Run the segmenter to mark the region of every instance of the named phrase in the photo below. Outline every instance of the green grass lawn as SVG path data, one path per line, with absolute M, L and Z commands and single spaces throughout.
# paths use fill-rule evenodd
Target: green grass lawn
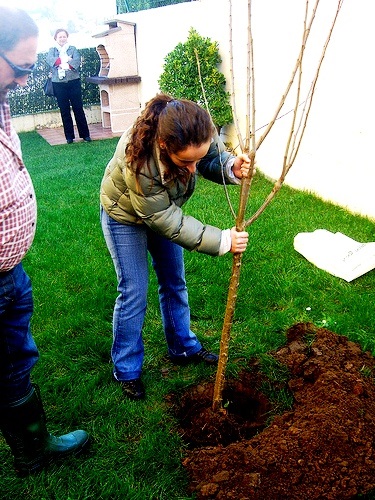
M 35 132 L 21 134 L 25 162 L 33 179 L 38 201 L 38 221 L 36 237 L 32 248 L 24 260 L 24 266 L 33 281 L 35 308 L 32 327 L 42 357 L 33 372 L 33 380 L 40 385 L 50 432 L 57 434 L 84 427 L 92 436 L 92 446 L 84 457 L 67 460 L 64 464 L 51 466 L 49 471 L 26 479 L 18 479 L 13 472 L 10 451 L 0 437 L 0 497 L 9 500 L 100 500 L 185 500 L 193 498 L 187 494 L 188 479 L 181 464 L 185 446 L 177 434 L 177 424 L 165 401 L 166 395 L 215 376 L 215 368 L 202 366 L 174 367 L 168 362 L 159 311 L 155 275 L 150 275 L 149 304 L 144 331 L 145 352 L 144 379 L 148 398 L 141 402 L 122 400 L 120 387 L 112 382 L 110 357 L 112 309 L 117 292 L 115 272 L 101 232 L 99 220 L 99 188 L 104 169 L 114 151 L 118 139 L 51 147 Z M 315 267 L 293 249 L 293 238 L 298 233 L 323 228 L 334 232 L 339 231 L 359 241 L 374 241 L 374 222 L 314 197 L 284 186 L 277 197 L 258 220 L 249 228 L 250 244 L 244 255 L 227 371 L 228 376 L 236 376 L 250 357 L 262 355 L 284 344 L 286 329 L 295 323 L 310 321 L 360 343 L 365 350 L 375 352 L 374 318 L 375 270 L 348 284 Z M 230 254 L 220 258 L 185 252 L 186 271 L 192 316 L 192 327 L 207 348 L 218 351 L 232 261 Z M 222 187 L 201 179 L 194 197 L 186 206 L 185 211 L 208 223 L 224 228 L 234 226 Z M 259 206 L 270 189 L 270 183 L 257 172 L 250 197 L 248 216 Z M 229 191 L 232 202 L 236 208 L 239 190 L 230 186 Z

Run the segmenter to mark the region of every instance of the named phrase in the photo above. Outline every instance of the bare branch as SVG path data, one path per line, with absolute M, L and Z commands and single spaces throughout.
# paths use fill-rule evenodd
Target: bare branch
M 232 108 L 234 124 L 240 147 L 243 152 L 244 148 L 244 145 L 239 126 L 238 114 L 237 113 L 235 94 L 234 74 L 233 59 L 233 40 L 232 36 L 233 32 L 232 28 L 233 28 L 232 4 L 232 0 L 230 0 L 229 3 L 230 12 L 229 13 L 229 36 L 230 64 L 231 85 L 232 93 L 231 91 Z
M 251 225 L 261 214 L 270 203 L 277 193 L 281 188 L 286 176 L 293 164 L 295 160 L 301 144 L 303 136 L 305 132 L 308 118 L 310 112 L 318 78 L 323 61 L 338 17 L 339 12 L 343 4 L 343 0 L 339 0 L 336 12 L 333 20 L 326 40 L 324 44 L 314 77 L 304 107 L 302 111 L 299 125 L 296 132 L 293 137 L 294 126 L 297 115 L 297 110 L 300 105 L 300 85 L 302 74 L 302 62 L 305 45 L 312 25 L 312 21 L 316 13 L 316 7 L 309 23 L 309 28 L 304 30 L 303 41 L 300 54 L 302 55 L 297 62 L 293 78 L 294 78 L 298 70 L 299 72 L 297 95 L 291 128 L 287 141 L 286 150 L 284 155 L 282 171 L 280 176 L 275 183 L 270 193 L 256 212 L 245 222 L 244 227 Z
M 312 24 L 315 18 L 316 10 L 320 0 L 316 0 L 316 3 L 309 22 L 306 28 L 306 16 L 304 22 L 305 27 L 303 37 L 304 42 L 301 47 L 298 57 L 289 82 L 288 83 L 285 91 L 280 100 L 273 117 L 269 123 L 263 135 L 259 138 L 257 142 L 256 149 L 258 149 L 272 128 L 281 110 L 284 105 L 286 97 L 287 97 L 294 82 L 297 71 L 299 71 L 302 57 L 305 49 L 305 45 L 309 36 L 311 29 Z M 307 9 L 306 11 L 305 17 L 307 14 Z M 307 0 L 306 4 L 308 4 L 308 0 Z
M 209 114 L 210 114 L 208 103 L 206 96 L 205 90 L 201 74 L 200 64 L 198 52 L 196 48 L 194 48 L 194 51 L 197 63 L 198 72 L 199 80 L 201 87 L 202 93 L 204 100 L 206 109 Z M 212 120 L 212 116 L 210 115 L 211 117 L 211 122 Z
M 340 11 L 344 0 L 339 0 L 334 18 L 326 40 L 323 47 L 322 52 L 316 71 L 315 76 L 312 82 L 307 101 L 306 100 L 307 109 L 304 109 L 301 118 L 300 128 L 301 130 L 296 147 L 293 147 L 292 151 L 295 152 L 290 156 L 288 172 L 293 164 L 297 155 L 306 127 L 307 121 L 311 108 L 317 82 L 320 72 L 323 61 L 325 57 L 328 46 Z

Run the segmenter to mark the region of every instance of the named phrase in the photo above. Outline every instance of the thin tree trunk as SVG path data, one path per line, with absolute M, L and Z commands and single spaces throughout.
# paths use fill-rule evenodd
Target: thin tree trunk
M 227 303 L 223 326 L 220 345 L 220 353 L 214 389 L 213 401 L 213 405 L 212 407 L 214 411 L 220 411 L 222 408 L 222 396 L 225 383 L 225 376 L 228 357 L 231 330 L 235 309 L 237 296 L 237 292 L 239 284 L 240 271 L 242 258 L 242 254 L 234 254 L 233 259 L 232 270 L 227 299 Z
M 228 292 L 226 308 L 221 337 L 219 359 L 214 390 L 213 403 L 212 407 L 214 411 L 218 411 L 222 409 L 222 397 L 225 381 L 225 376 L 229 350 L 230 336 L 235 309 L 240 276 L 240 272 L 242 261 L 242 253 L 238 253 L 233 255 L 232 269 Z M 242 232 L 244 225 L 244 218 L 246 206 L 250 190 L 250 187 L 254 169 L 255 153 L 249 154 L 251 162 L 250 171 L 250 176 L 242 180 L 241 186 L 240 205 L 236 223 L 236 229 Z
M 316 0 L 308 21 L 308 14 L 309 0 L 306 0 L 306 5 L 303 34 L 300 52 L 290 80 L 273 117 L 269 123 L 264 134 L 255 142 L 255 94 L 253 56 L 253 43 L 251 29 L 251 0 L 248 0 L 249 23 L 248 32 L 248 111 L 246 115 L 246 137 L 244 142 L 239 132 L 238 127 L 237 113 L 234 111 L 235 124 L 239 142 L 243 149 L 243 153 L 248 153 L 251 138 L 251 152 L 249 153 L 251 164 L 249 177 L 242 180 L 239 211 L 236 220 L 236 230 L 242 231 L 260 216 L 281 188 L 287 174 L 295 161 L 305 130 L 310 108 L 321 66 L 340 10 L 344 0 L 338 0 L 337 9 L 322 52 L 315 75 L 297 131 L 295 129 L 297 118 L 297 113 L 300 103 L 300 90 L 302 75 L 302 62 L 307 42 L 320 0 Z M 282 170 L 279 178 L 275 183 L 270 193 L 254 215 L 245 221 L 245 212 L 250 192 L 251 183 L 254 172 L 255 156 L 256 152 L 270 131 L 278 117 L 288 95 L 297 77 L 297 92 L 292 123 L 287 141 Z M 228 359 L 230 338 L 237 298 L 242 260 L 242 254 L 234 254 L 226 307 L 220 345 L 220 351 L 213 398 L 213 411 L 223 411 L 222 401 L 226 369 Z M 232 38 L 232 1 L 230 0 L 230 41 L 232 88 L 234 88 Z M 249 129 L 249 117 L 251 117 L 251 124 L 252 130 Z

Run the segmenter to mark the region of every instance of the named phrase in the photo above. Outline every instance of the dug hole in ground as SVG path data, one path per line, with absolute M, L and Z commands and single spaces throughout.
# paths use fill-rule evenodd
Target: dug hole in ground
M 282 385 L 266 380 L 259 368 L 260 364 L 256 359 L 251 360 L 247 369 L 235 380 L 227 380 L 222 400 L 227 402 L 223 412 L 212 412 L 212 403 L 214 382 L 208 382 L 193 386 L 180 395 L 170 395 L 169 403 L 179 422 L 181 436 L 188 446 L 183 463 L 190 477 L 190 492 L 199 499 L 272 500 L 314 500 L 322 499 L 339 500 L 361 498 L 372 498 L 371 491 L 375 490 L 375 452 L 374 448 L 375 428 L 375 360 L 371 354 L 363 351 L 359 345 L 336 333 L 309 323 L 299 323 L 288 329 L 286 345 L 270 355 L 289 370 L 289 380 Z M 275 411 L 274 404 L 262 391 L 264 385 L 274 384 L 274 391 L 288 390 L 293 400 L 291 408 L 268 421 Z

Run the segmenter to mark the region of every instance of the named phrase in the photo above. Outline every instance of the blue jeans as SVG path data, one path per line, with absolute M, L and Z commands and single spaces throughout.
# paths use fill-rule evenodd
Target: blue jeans
M 142 338 L 142 331 L 147 305 L 148 277 L 148 252 L 150 253 L 153 267 L 157 275 L 159 300 L 163 326 L 169 354 L 172 358 L 185 357 L 197 353 L 202 347 L 196 336 L 190 329 L 190 311 L 185 276 L 182 248 L 154 232 L 145 225 L 132 225 L 120 224 L 107 215 L 101 208 L 101 220 L 103 232 L 117 275 L 119 294 L 115 303 L 113 318 L 113 343 L 111 353 L 114 369 L 114 375 L 117 380 L 122 381 L 135 379 L 141 376 L 144 354 L 144 346 Z
M 31 283 L 21 263 L 11 270 L 0 274 L 0 403 L 2 404 L 16 401 L 20 399 L 29 391 L 31 383 L 30 374 L 33 367 L 39 358 L 39 354 L 30 329 L 30 321 L 33 311 L 33 301 Z

